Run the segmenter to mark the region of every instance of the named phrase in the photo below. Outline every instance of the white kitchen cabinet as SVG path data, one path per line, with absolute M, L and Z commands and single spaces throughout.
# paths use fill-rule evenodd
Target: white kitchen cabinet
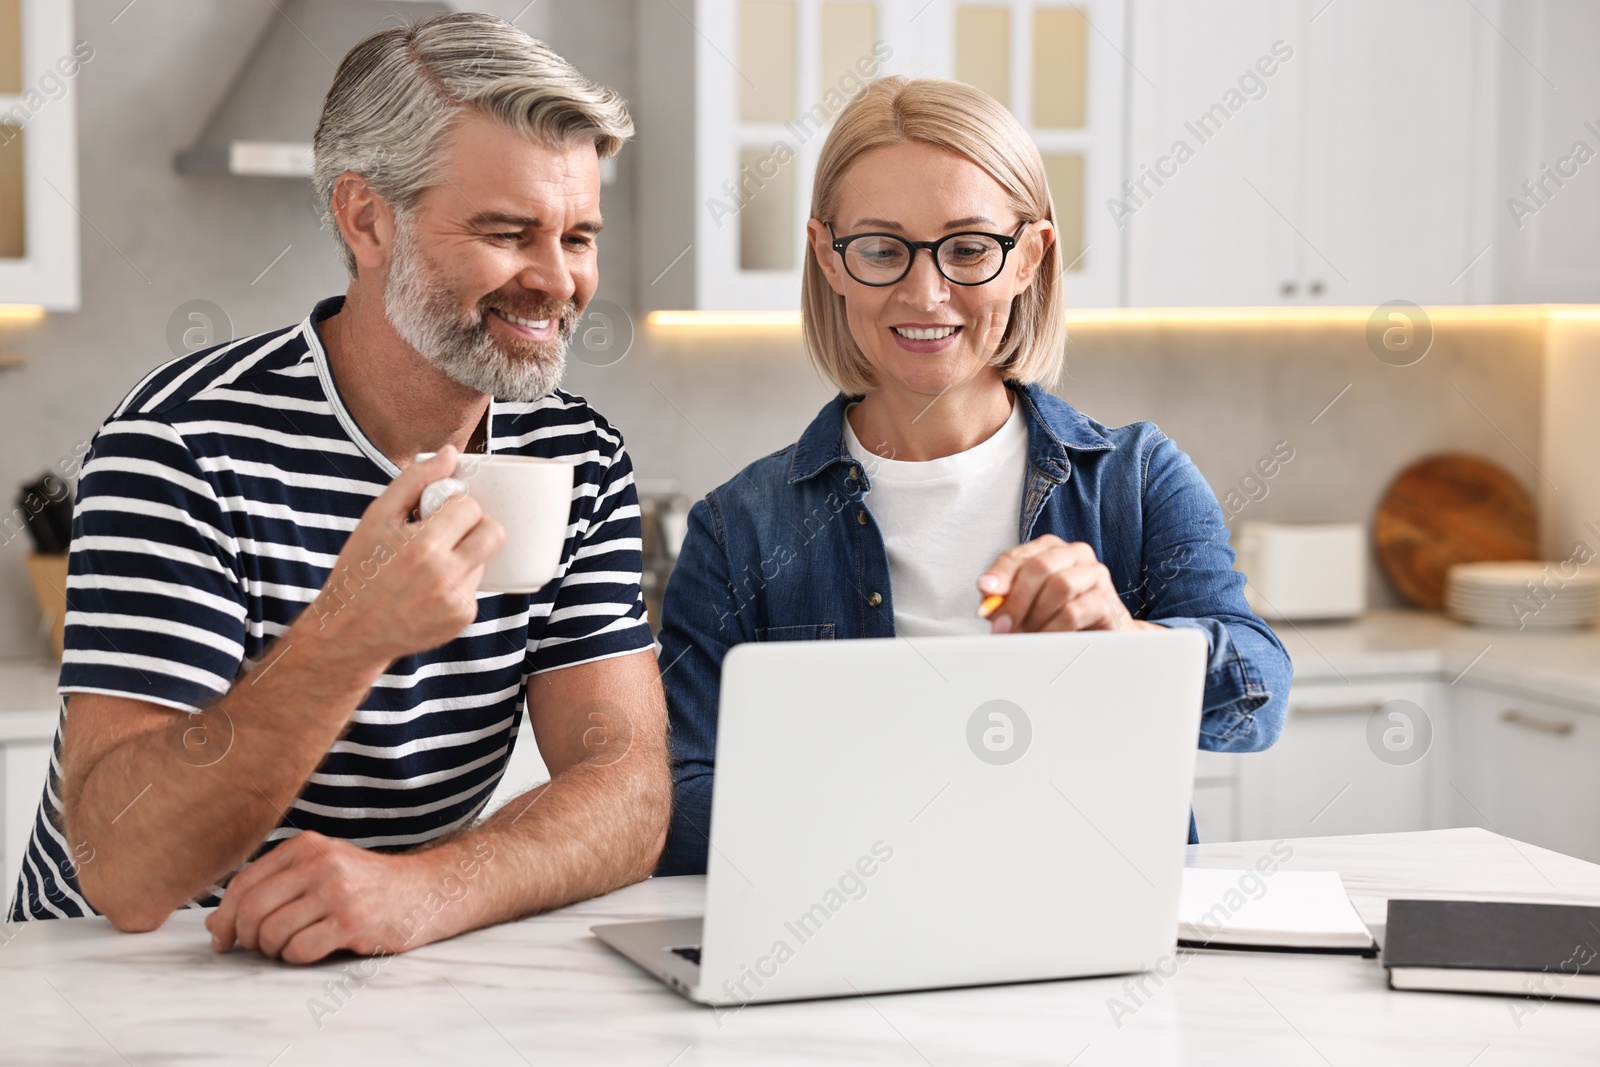
M 1521 0 L 1505 5 L 1500 48 L 1502 114 L 1499 166 L 1490 195 L 1496 226 L 1493 251 L 1485 260 L 1494 267 L 1497 302 L 1593 303 L 1600 294 L 1600 158 L 1600 63 L 1595 63 L 1595 43 L 1600 40 L 1600 5 L 1590 0 Z
M 1439 685 L 1430 679 L 1400 678 L 1392 680 L 1298 683 L 1291 686 L 1286 724 L 1278 742 L 1265 752 L 1238 755 L 1238 771 L 1241 838 L 1245 840 L 1421 830 L 1431 827 L 1433 819 L 1432 775 L 1442 759 L 1439 735 L 1448 733 Z M 1425 753 L 1407 764 L 1396 764 L 1379 757 L 1369 739 L 1369 720 L 1391 700 L 1422 708 L 1433 736 Z M 1410 723 L 1412 744 L 1421 743 L 1420 723 Z M 1382 729 L 1404 728 L 1406 724 L 1384 719 Z
M 906 53 L 898 6 L 892 2 L 821 3 L 816 0 L 682 0 L 676 3 L 639 3 L 639 87 L 634 104 L 640 184 L 640 233 L 637 287 L 646 309 L 797 309 L 805 225 L 816 156 L 831 120 L 866 79 L 896 71 L 894 52 Z
M 1468 687 L 1457 694 L 1453 713 L 1455 725 L 1447 786 L 1452 805 L 1448 813 L 1448 824 L 1480 826 L 1519 840 L 1594 862 L 1600 862 L 1600 708 L 1578 709 L 1516 693 Z
M 1109 306 L 1119 302 L 1122 247 L 1114 224 L 1097 209 L 1121 179 L 1124 103 L 1125 0 L 683 0 L 674 4 L 640 3 L 639 90 L 633 105 L 638 131 L 640 233 L 636 287 L 645 309 L 798 309 L 814 170 L 833 118 L 871 77 L 895 74 L 959 78 L 988 90 L 1011 109 L 1040 147 L 1056 206 L 1066 300 L 1073 306 Z
M 51 742 L 42 740 L 0 740 L 0 832 L 4 833 L 0 841 L 0 877 L 0 909 L 8 903 L 16 885 L 23 858 L 43 792 L 50 765 Z
M 1194 788 L 1191 801 L 1200 842 L 1238 840 L 1241 836 L 1238 778 L 1238 767 L 1241 754 L 1200 751 L 1197 755 Z
M 1128 250 L 1127 302 L 1134 306 L 1276 305 L 1280 304 L 1375 305 L 1398 298 L 1422 304 L 1471 303 L 1489 297 L 1489 271 L 1467 268 L 1490 243 L 1489 177 L 1493 171 L 1496 38 L 1478 9 L 1449 0 L 1245 0 L 1207 0 L 1181 4 L 1136 0 L 1130 87 L 1130 189 L 1107 209 L 1123 216 Z
M 1299 4 L 1274 0 L 1236 0 L 1175 4 L 1135 0 L 1131 57 L 1129 182 L 1099 208 L 1127 239 L 1130 306 L 1266 305 L 1292 300 L 1301 294 L 1282 291 L 1304 275 L 1304 245 L 1278 213 L 1300 214 L 1301 78 L 1307 59 Z
M 1399 298 L 1426 305 L 1483 302 L 1490 295 L 1489 271 L 1467 268 L 1491 243 L 1491 210 L 1485 191 L 1492 167 L 1495 112 L 1496 38 L 1481 9 L 1458 0 L 1338 0 L 1309 23 L 1304 159 L 1307 200 L 1304 221 L 1307 296 L 1328 304 L 1373 306 Z M 1310 0 L 1320 10 L 1328 0 Z
M 0 661 L 0 880 L 0 910 L 9 902 L 48 776 L 52 745 L 59 717 L 59 698 L 55 692 L 58 669 L 52 664 L 29 661 Z
M 94 48 L 85 41 L 74 42 L 73 4 L 54 0 L 12 0 L 0 4 L 0 304 L 38 305 L 50 310 L 76 310 L 80 303 L 76 80 L 83 66 L 94 59 Z

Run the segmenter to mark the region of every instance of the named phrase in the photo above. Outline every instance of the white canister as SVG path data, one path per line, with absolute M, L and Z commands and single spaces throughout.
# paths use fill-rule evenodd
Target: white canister
M 1236 568 L 1249 579 L 1244 592 L 1251 608 L 1264 618 L 1287 620 L 1333 620 L 1357 618 L 1366 608 L 1366 529 L 1359 523 L 1288 523 L 1253 521 L 1242 524 L 1235 538 Z

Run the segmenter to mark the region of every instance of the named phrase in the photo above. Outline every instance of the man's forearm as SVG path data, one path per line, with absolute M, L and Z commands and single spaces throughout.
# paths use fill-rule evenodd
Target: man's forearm
M 541 912 L 605 893 L 650 876 L 664 842 L 672 792 L 664 750 L 653 748 L 608 766 L 592 762 L 580 763 L 545 784 L 511 800 L 480 825 L 427 849 L 443 881 L 470 867 L 482 870 L 457 900 L 448 908 L 429 920 L 439 926 L 426 932 L 428 941 Z M 403 929 L 403 939 L 414 939 L 422 930 Z
M 79 885 L 90 903 L 124 929 L 153 929 L 173 910 L 246 860 L 272 831 L 386 665 L 352 661 L 314 611 L 307 611 L 272 647 L 263 661 L 209 709 L 194 715 L 175 714 L 169 726 L 128 739 L 85 770 L 69 766 L 63 806 L 71 840 L 93 844 L 95 861 L 79 869 Z

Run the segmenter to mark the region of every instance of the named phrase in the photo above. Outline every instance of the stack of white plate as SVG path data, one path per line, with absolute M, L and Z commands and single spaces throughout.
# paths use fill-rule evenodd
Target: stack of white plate
M 1446 602 L 1447 613 L 1456 619 L 1480 625 L 1515 628 L 1571 628 L 1589 625 L 1600 613 L 1600 568 L 1581 568 L 1573 561 L 1521 561 L 1459 564 L 1449 569 Z

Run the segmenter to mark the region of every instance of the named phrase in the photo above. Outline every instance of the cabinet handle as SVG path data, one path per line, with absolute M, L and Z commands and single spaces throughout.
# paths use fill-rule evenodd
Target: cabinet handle
M 1571 722 L 1554 721 L 1529 715 L 1518 709 L 1513 708 L 1504 710 L 1500 716 L 1501 722 L 1559 736 L 1565 736 L 1571 734 L 1574 728 Z
M 1285 297 L 1293 297 L 1297 291 L 1297 286 L 1295 282 L 1291 281 L 1286 281 L 1281 284 L 1280 289 L 1281 295 Z
M 1382 707 L 1383 701 L 1372 701 L 1346 704 L 1294 704 L 1293 711 L 1298 716 L 1319 716 L 1370 715 Z

